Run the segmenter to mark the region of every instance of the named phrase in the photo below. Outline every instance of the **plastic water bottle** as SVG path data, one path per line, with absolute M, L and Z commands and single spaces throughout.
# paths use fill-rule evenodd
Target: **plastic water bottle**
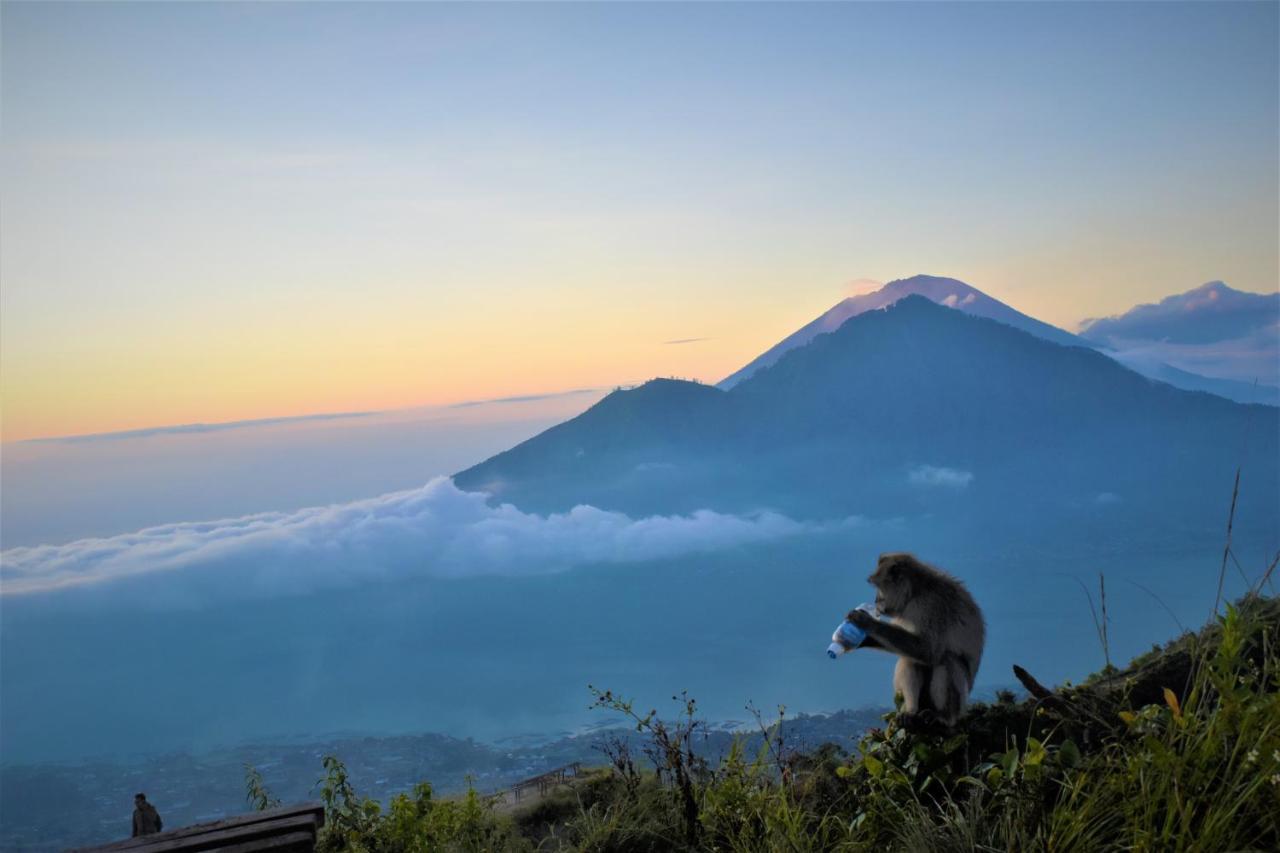
M 832 641 L 827 650 L 828 657 L 834 659 L 856 648 L 864 642 L 867 633 L 849 621 L 843 621 L 836 629 L 832 636 Z M 859 605 L 856 609 L 866 612 L 877 618 L 882 618 L 873 605 L 865 603 Z

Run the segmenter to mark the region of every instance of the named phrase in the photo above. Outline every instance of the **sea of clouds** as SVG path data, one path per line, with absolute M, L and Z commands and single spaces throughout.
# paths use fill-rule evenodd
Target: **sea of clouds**
M 11 548 L 0 553 L 0 595 L 23 595 L 103 585 L 136 587 L 145 579 L 148 597 L 171 604 L 175 596 L 201 602 L 214 598 L 305 594 L 316 589 L 401 579 L 548 574 L 585 564 L 637 562 L 735 547 L 856 525 L 856 517 L 828 522 L 797 521 L 769 510 L 738 516 L 703 509 L 687 516 L 656 516 L 634 519 L 624 514 L 583 505 L 564 513 L 544 516 L 524 512 L 509 504 L 492 505 L 484 493 L 463 492 L 447 477 L 436 477 L 422 487 L 364 500 L 287 512 L 271 512 L 209 522 L 168 524 L 126 534 L 53 545 Z

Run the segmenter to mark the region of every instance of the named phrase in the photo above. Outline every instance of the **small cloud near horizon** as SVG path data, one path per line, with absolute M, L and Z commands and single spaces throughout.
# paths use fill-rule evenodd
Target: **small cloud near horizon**
M 971 292 L 961 299 L 957 294 L 951 294 L 941 300 L 941 304 L 951 308 L 956 308 L 971 304 L 976 300 L 976 294 Z
M 867 278 L 861 278 L 846 283 L 844 296 L 850 297 L 868 294 L 879 290 L 884 286 L 884 282 Z
M 927 487 L 936 487 L 958 489 L 966 488 L 975 477 L 972 472 L 952 468 L 927 465 L 919 465 L 909 473 L 910 484 Z
M 713 340 L 712 338 L 706 337 L 697 337 L 693 338 L 689 338 L 668 340 L 663 342 L 664 345 L 676 345 L 693 343 Z

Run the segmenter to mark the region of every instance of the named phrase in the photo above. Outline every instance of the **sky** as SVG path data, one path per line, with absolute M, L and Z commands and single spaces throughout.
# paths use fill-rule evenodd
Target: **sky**
M 163 429 L 17 442 L 4 445 L 0 501 L 0 563 L 8 559 L 18 547 L 68 543 L 85 538 L 115 536 L 167 524 L 315 508 L 421 488 L 433 478 L 454 474 L 576 415 L 600 399 L 607 389 L 580 389 L 539 399 L 472 401 L 463 404 L 306 418 L 212 424 L 198 429 Z
M 1027 313 L 1066 328 L 1220 278 L 1240 290 L 1275 291 L 1278 273 L 1280 94 L 1278 4 L 855 4 L 851 5 L 5 4 L 0 9 L 0 175 L 0 379 L 4 441 L 190 423 L 366 411 L 618 385 L 664 374 L 718 381 L 839 300 L 855 280 L 885 281 L 923 272 L 960 278 Z

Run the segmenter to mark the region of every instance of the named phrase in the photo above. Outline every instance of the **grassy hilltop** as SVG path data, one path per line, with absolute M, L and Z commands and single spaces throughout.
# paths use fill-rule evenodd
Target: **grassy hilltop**
M 809 751 L 792 750 L 782 725 L 763 725 L 761 735 L 740 741 L 715 763 L 696 747 L 705 731 L 692 701 L 684 700 L 673 720 L 639 712 L 612 692 L 596 691 L 598 705 L 631 716 L 638 738 L 612 738 L 603 746 L 609 764 L 523 808 L 472 792 L 461 798 L 437 799 L 426 782 L 385 807 L 353 791 L 341 762 L 328 758 L 322 790 L 328 817 L 321 845 L 325 851 L 661 851 L 890 850 L 1207 851 L 1280 850 L 1280 599 L 1252 595 L 1229 607 L 1198 633 L 1188 633 L 1119 669 L 1097 674 L 1081 685 L 1048 690 L 1021 672 L 1031 695 L 1019 702 L 1010 694 L 971 709 L 953 732 L 908 734 L 889 713 L 886 726 L 866 733 L 851 751 L 831 743 Z M 271 797 L 250 775 L 251 798 L 265 808 Z

